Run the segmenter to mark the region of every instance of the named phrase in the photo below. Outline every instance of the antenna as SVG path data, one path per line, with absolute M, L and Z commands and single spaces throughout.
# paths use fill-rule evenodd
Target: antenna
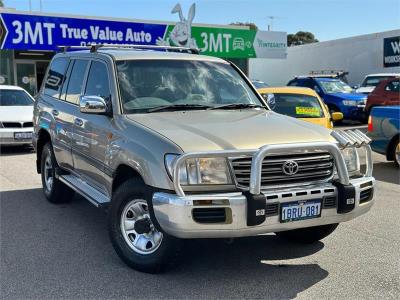
M 268 31 L 272 31 L 273 29 L 273 24 L 275 19 L 283 19 L 283 17 L 273 16 L 267 16 L 268 19 L 270 19 L 270 23 L 268 25 Z

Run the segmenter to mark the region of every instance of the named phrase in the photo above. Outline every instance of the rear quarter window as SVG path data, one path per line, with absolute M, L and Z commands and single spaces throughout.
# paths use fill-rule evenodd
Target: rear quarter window
M 44 83 L 44 94 L 45 94 L 52 97 L 59 98 L 60 93 L 60 89 L 64 79 L 66 68 L 67 70 L 68 62 L 68 58 L 55 58 L 51 63 L 46 79 Z

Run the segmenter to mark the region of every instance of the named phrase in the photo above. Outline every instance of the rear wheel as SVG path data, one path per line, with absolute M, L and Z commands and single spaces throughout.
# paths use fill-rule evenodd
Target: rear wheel
M 400 141 L 398 137 L 397 140 L 393 143 L 392 152 L 392 157 L 394 158 L 394 162 L 397 167 L 399 167 L 400 165 Z
M 164 270 L 167 266 L 173 264 L 178 252 L 179 246 L 179 240 L 158 229 L 151 215 L 148 200 L 145 199 L 149 194 L 143 182 L 137 179 L 130 179 L 121 185 L 114 194 L 109 215 L 109 234 L 113 247 L 120 258 L 129 266 L 140 271 L 150 273 L 157 273 Z
M 74 191 L 72 190 L 56 178 L 56 169 L 57 163 L 53 153 L 52 147 L 50 143 L 47 143 L 44 147 L 42 151 L 41 158 L 41 175 L 43 190 L 44 194 L 49 202 L 56 203 L 63 203 L 69 201 L 74 195 Z
M 317 242 L 322 239 L 329 235 L 337 228 L 338 224 L 334 224 L 324 225 L 319 226 L 303 228 L 288 231 L 276 232 L 275 234 L 280 238 L 294 242 L 308 244 Z

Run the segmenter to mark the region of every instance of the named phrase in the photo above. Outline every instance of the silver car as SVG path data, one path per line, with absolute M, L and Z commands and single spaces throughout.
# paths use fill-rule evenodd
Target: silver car
M 0 145 L 11 145 L 32 144 L 33 122 L 32 123 L 33 115 L 33 110 L 34 100 L 32 96 L 27 93 L 24 89 L 16 86 L 0 85 Z

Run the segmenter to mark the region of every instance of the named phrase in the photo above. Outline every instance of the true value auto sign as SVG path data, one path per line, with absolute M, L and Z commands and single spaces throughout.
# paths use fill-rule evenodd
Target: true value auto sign
M 286 58 L 286 32 L 271 32 L 251 30 L 246 27 L 239 27 L 225 26 L 217 27 L 205 25 L 201 26 L 191 25 L 194 17 L 194 6 L 191 7 L 188 18 L 184 17 L 178 4 L 171 12 L 179 14 L 180 20 L 176 23 L 161 23 L 139 22 L 120 20 L 115 20 L 36 14 L 11 11 L 0 11 L 0 49 L 38 50 L 57 50 L 57 46 L 73 45 L 80 46 L 95 44 L 132 44 L 155 45 L 168 45 L 200 48 L 201 53 L 214 56 L 230 58 Z

